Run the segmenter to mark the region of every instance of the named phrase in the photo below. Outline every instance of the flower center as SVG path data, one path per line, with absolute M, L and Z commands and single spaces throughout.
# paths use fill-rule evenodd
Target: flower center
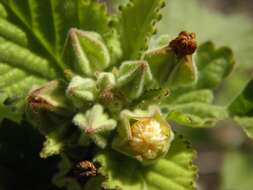
M 157 120 L 153 119 L 143 119 L 138 121 L 137 121 L 131 126 L 132 138 L 129 142 L 129 144 L 133 151 L 137 153 L 138 155 L 143 157 L 147 159 L 154 159 L 162 152 L 167 148 L 167 145 L 169 141 L 169 137 L 168 134 L 164 134 L 164 132 L 161 125 Z

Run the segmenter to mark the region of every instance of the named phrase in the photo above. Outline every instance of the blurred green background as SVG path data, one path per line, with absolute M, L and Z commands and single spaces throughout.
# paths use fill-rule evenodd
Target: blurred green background
M 214 42 L 217 46 L 228 46 L 232 48 L 234 52 L 237 65 L 233 72 L 221 86 L 215 91 L 217 104 L 228 105 L 240 92 L 252 75 L 253 67 L 253 0 L 168 0 L 167 6 L 163 11 L 163 20 L 159 23 L 157 36 L 161 34 L 168 34 L 172 37 L 177 35 L 180 31 L 184 30 L 196 32 L 198 43 L 204 42 L 210 40 Z M 199 152 L 196 162 L 199 168 L 198 190 L 253 190 L 253 143 L 248 139 L 240 128 L 230 121 L 224 121 L 219 123 L 217 127 L 212 129 L 199 129 L 179 128 L 178 130 L 186 136 L 192 143 L 194 148 Z M 12 122 L 5 120 L 0 128 L 0 190 L 49 190 L 57 189 L 50 182 L 51 177 L 56 170 L 56 166 L 58 157 L 53 157 L 44 161 L 38 157 L 43 138 L 25 122 L 18 126 Z M 107 2 L 111 12 L 117 11 L 117 5 L 126 0 L 111 0 Z

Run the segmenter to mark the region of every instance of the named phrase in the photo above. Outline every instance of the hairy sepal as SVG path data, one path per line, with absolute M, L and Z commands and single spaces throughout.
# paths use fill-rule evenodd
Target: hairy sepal
M 64 49 L 63 54 L 63 60 L 65 61 L 66 65 L 73 69 L 76 73 L 81 75 L 92 76 L 96 71 L 100 71 L 104 69 L 109 66 L 110 62 L 110 55 L 108 50 L 100 34 L 94 32 L 84 31 L 72 28 L 69 32 Z
M 123 62 L 119 69 L 117 78 L 117 82 L 116 87 L 120 89 L 126 96 L 127 98 L 132 99 L 136 99 L 140 97 L 146 89 L 147 89 L 152 85 L 152 81 L 153 77 L 148 64 L 146 61 L 139 60 L 141 61 L 129 61 Z

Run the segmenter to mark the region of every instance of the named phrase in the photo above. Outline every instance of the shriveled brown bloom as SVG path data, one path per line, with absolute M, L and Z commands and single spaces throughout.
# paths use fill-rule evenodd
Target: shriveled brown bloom
M 97 169 L 95 165 L 91 162 L 87 160 L 79 162 L 76 166 L 76 170 L 75 172 L 81 176 L 87 177 L 92 176 L 96 176 L 97 174 Z
M 173 40 L 169 43 L 169 46 L 176 55 L 180 57 L 186 55 L 190 55 L 194 53 L 197 47 L 196 37 L 195 33 L 189 33 L 185 31 L 183 31 L 179 33 L 178 37 Z

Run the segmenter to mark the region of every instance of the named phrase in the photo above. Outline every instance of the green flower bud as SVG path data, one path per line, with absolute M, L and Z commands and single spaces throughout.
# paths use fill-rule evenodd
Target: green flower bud
M 66 63 L 68 65 L 77 73 L 81 75 L 86 74 L 84 75 L 92 76 L 97 71 L 101 71 L 109 66 L 110 60 L 110 54 L 102 38 L 98 33 L 78 30 L 78 29 L 73 28 L 69 30 L 69 35 L 66 42 L 63 54 L 63 59 Z
M 85 104 L 89 102 L 94 101 L 96 93 L 96 82 L 93 80 L 89 78 L 83 78 L 79 76 L 74 76 L 76 77 L 73 77 L 67 88 L 66 93 L 67 97 L 70 98 L 75 106 L 75 107 L 79 108 L 84 106 Z
M 144 55 L 144 59 L 148 62 L 152 72 L 153 76 L 156 80 L 160 86 L 173 88 L 183 86 L 189 85 L 193 83 L 197 80 L 197 71 L 196 66 L 193 59 L 192 60 L 192 55 L 196 49 L 195 33 L 181 32 L 178 37 L 171 41 L 169 45 L 163 46 L 149 51 Z
M 132 99 L 135 99 L 141 96 L 141 95 L 144 91 L 146 87 L 147 89 L 152 82 L 152 74 L 149 67 L 148 63 L 145 61 L 125 61 L 127 62 L 123 62 L 119 69 L 119 71 L 117 79 L 117 87 L 128 97 Z
M 73 119 L 73 123 L 81 129 L 81 136 L 79 141 L 81 145 L 86 145 L 91 141 L 92 141 L 98 146 L 101 148 L 105 148 L 111 131 L 115 129 L 116 125 L 117 124 L 115 120 L 111 119 L 109 119 L 107 114 L 103 112 L 103 107 L 100 105 L 95 105 L 89 110 L 84 113 L 81 112 L 75 115 Z
M 110 112 L 111 114 L 114 113 L 118 115 L 118 111 L 121 110 L 124 104 L 124 96 L 115 88 L 116 84 L 116 79 L 114 74 L 105 72 L 103 72 L 99 74 L 97 80 L 97 87 L 99 91 L 99 102 L 105 106 Z
M 137 110 L 133 112 L 127 110 L 121 111 L 121 116 L 122 126 L 118 127 L 118 134 L 115 138 L 113 142 L 113 148 L 118 151 L 129 156 L 133 157 L 138 160 L 144 163 L 151 163 L 161 157 L 167 154 L 170 147 L 171 141 L 173 140 L 174 136 L 173 132 L 169 124 L 162 118 L 159 108 L 151 106 L 148 111 Z
M 98 74 L 97 81 L 97 86 L 100 91 L 107 90 L 105 89 L 110 89 L 114 88 L 116 84 L 116 80 L 114 75 L 112 73 L 106 72 L 102 72 Z

